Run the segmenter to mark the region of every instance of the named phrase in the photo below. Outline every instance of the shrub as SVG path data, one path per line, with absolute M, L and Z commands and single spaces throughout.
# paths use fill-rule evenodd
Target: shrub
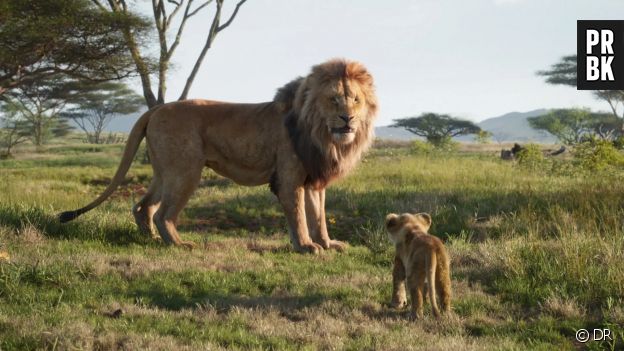
M 429 155 L 436 152 L 449 153 L 456 152 L 459 148 L 459 143 L 455 141 L 450 138 L 446 138 L 436 143 L 427 142 L 420 140 L 414 140 L 410 148 L 411 153 L 418 155 Z
M 449 137 L 450 138 L 445 138 L 441 140 L 435 145 L 435 149 L 438 151 L 449 152 L 454 152 L 458 151 L 459 147 L 460 144 Z
M 614 147 L 620 150 L 624 149 L 624 136 L 619 136 L 613 140 L 613 143 Z
M 410 149 L 412 153 L 419 155 L 427 155 L 433 152 L 434 148 L 435 147 L 431 144 L 427 142 L 420 140 L 414 140 L 411 145 Z
M 624 157 L 611 141 L 596 139 L 591 139 L 577 145 L 574 150 L 575 162 L 582 169 L 593 172 L 610 170 L 624 166 Z
M 491 143 L 491 138 L 492 140 L 493 133 L 485 130 L 481 130 L 477 133 L 476 133 L 474 138 L 475 142 L 479 143 L 480 144 L 487 144 Z
M 518 164 L 523 167 L 534 170 L 541 168 L 545 164 L 545 159 L 543 154 L 538 145 L 534 144 L 527 144 L 517 155 Z

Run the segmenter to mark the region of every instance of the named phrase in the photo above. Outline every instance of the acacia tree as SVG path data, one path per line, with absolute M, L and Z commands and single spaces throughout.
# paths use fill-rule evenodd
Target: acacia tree
M 427 141 L 436 146 L 440 146 L 455 136 L 466 135 L 478 133 L 482 129 L 470 121 L 458 119 L 445 114 L 425 113 L 420 116 L 394 120 L 395 123 L 390 126 L 403 128 L 419 136 L 425 137 Z
M 555 109 L 544 115 L 528 118 L 528 122 L 532 128 L 547 132 L 558 138 L 561 142 L 568 145 L 572 145 L 580 143 L 588 137 L 597 137 L 607 140 L 614 138 L 619 134 L 620 121 L 616 117 L 609 113 L 593 113 L 588 109 Z
M 546 82 L 550 84 L 576 87 L 577 81 L 577 55 L 563 56 L 560 61 L 554 64 L 547 70 L 537 72 L 538 75 L 545 77 Z M 614 117 L 620 119 L 620 129 L 624 131 L 624 90 L 598 90 L 593 92 L 595 97 L 604 101 L 607 102 L 610 107 Z
M 7 92 L 24 84 L 29 85 L 55 75 L 60 74 L 74 78 L 102 81 L 125 78 L 132 75 L 136 70 L 133 59 L 127 48 L 126 41 L 121 29 L 125 29 L 132 33 L 137 47 L 143 43 L 144 35 L 149 27 L 149 23 L 141 18 L 130 13 L 108 13 L 100 11 L 88 0 L 2 0 L 0 4 L 0 68 L 0 99 Z M 146 72 L 150 72 L 149 65 L 146 64 Z
M 24 121 L 20 119 L 18 113 L 9 109 L 2 112 L 5 112 L 0 115 L 0 145 L 4 150 L 4 152 L 0 154 L 0 157 L 11 157 L 12 148 L 26 141 L 28 136 L 28 132 L 26 127 Z
M 215 10 L 212 21 L 207 33 L 205 42 L 187 79 L 179 100 L 185 100 L 207 52 L 210 48 L 217 35 L 231 24 L 246 0 L 239 0 L 235 8 L 226 21 L 222 23 L 221 18 L 224 0 L 203 0 L 196 2 L 192 0 L 152 0 L 153 17 L 158 36 L 159 53 L 158 64 L 158 82 L 156 94 L 152 87 L 149 65 L 140 49 L 135 34 L 130 27 L 121 29 L 141 80 L 143 94 L 148 108 L 164 103 L 166 99 L 166 91 L 167 73 L 170 66 L 170 61 L 182 38 L 187 20 L 209 7 L 210 3 L 215 3 Z M 92 0 L 102 11 L 128 15 L 133 15 L 126 0 L 108 0 L 105 5 L 104 0 Z M 177 23 L 173 42 L 169 43 L 168 38 L 175 20 Z
M 60 76 L 55 76 L 44 81 L 34 82 L 29 85 L 22 84 L 19 88 L 15 89 L 11 92 L 10 96 L 6 96 L 0 108 L 6 113 L 15 114 L 22 124 L 33 144 L 40 148 L 51 136 L 62 136 L 68 133 L 71 128 L 64 119 L 60 118 L 60 113 L 65 106 L 71 101 L 71 97 L 77 94 L 75 82 L 66 80 Z
M 143 97 L 137 94 L 122 83 L 107 82 L 98 84 L 82 85 L 78 88 L 78 94 L 71 99 L 72 106 L 61 114 L 63 117 L 74 121 L 85 134 L 89 143 L 99 144 L 103 142 L 101 137 L 103 131 L 112 119 L 120 115 L 125 115 L 139 111 L 144 102 Z

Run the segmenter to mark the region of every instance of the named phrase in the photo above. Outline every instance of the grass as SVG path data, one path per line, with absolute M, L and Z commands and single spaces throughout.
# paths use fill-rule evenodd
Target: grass
M 524 168 L 498 159 L 495 151 L 477 149 L 445 155 L 413 155 L 405 145 L 381 144 L 372 150 L 352 175 L 331 187 L 327 194 L 328 224 L 331 235 L 351 243 L 347 253 L 325 252 L 319 256 L 299 255 L 290 250 L 282 211 L 267 187 L 243 188 L 208 171 L 182 216 L 180 226 L 183 237 L 198 243 L 200 248 L 192 251 L 164 246 L 138 234 L 129 209 L 138 200 L 152 173 L 148 165 L 134 164 L 127 183 L 106 203 L 72 223 L 61 225 L 55 219 L 58 212 L 83 205 L 101 192 L 114 172 L 121 148 L 117 146 L 96 147 L 66 143 L 48 147 L 40 154 L 18 154 L 15 159 L 0 161 L 0 316 L 0 350 L 47 349 L 157 349 L 253 349 L 272 350 L 361 349 L 518 350 L 624 349 L 624 195 L 623 170 L 603 175 Z M 390 309 L 392 250 L 381 224 L 386 212 L 427 211 L 434 217 L 431 231 L 445 240 L 452 258 L 453 314 L 438 321 L 427 315 L 423 321 L 409 322 L 407 312 Z M 577 343 L 574 334 L 578 329 L 610 328 L 614 341 Z

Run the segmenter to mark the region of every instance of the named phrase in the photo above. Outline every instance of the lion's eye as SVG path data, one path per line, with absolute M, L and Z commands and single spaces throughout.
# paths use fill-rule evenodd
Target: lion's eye
M 360 101 L 358 97 L 356 96 L 354 99 L 354 103 L 357 104 L 359 104 Z
M 340 101 L 340 97 L 338 96 L 336 96 L 332 98 L 332 100 L 333 104 L 338 105 L 339 105 Z

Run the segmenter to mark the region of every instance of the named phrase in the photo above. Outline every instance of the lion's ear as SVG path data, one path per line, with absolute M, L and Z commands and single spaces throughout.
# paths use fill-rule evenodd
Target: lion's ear
M 346 76 L 350 79 L 356 80 L 360 86 L 366 87 L 366 91 L 372 93 L 374 90 L 374 80 L 372 75 L 368 71 L 361 63 L 357 62 L 350 62 L 346 65 L 345 70 Z
M 293 109 L 298 113 L 300 113 L 305 103 L 309 89 L 310 84 L 309 81 L 310 77 L 306 77 L 301 81 L 295 94 L 295 96 L 293 104 Z
M 421 222 L 422 223 L 426 226 L 427 230 L 429 229 L 432 223 L 432 219 L 429 213 L 419 213 L 415 215 Z
M 389 228 L 393 227 L 397 225 L 399 221 L 399 216 L 393 213 L 391 213 L 387 215 L 386 218 L 385 223 L 386 221 L 386 227 Z

